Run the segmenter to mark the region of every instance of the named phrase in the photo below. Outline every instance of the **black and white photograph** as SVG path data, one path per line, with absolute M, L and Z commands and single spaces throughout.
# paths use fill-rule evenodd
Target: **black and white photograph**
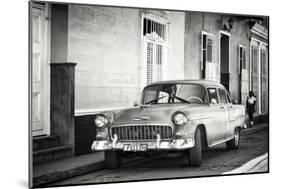
M 234 13 L 168 9 L 145 7 L 131 7 L 115 5 L 72 3 L 66 2 L 29 1 L 29 63 L 29 187 L 54 187 L 144 181 L 205 177 L 215 177 L 269 173 L 269 26 L 270 16 L 262 14 Z

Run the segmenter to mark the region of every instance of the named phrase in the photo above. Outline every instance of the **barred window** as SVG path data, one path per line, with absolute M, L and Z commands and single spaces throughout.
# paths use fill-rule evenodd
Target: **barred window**
M 143 21 L 143 30 L 145 58 L 146 70 L 146 84 L 149 84 L 153 82 L 163 80 L 163 71 L 164 55 L 165 41 L 167 33 L 167 29 L 166 24 L 161 23 L 156 21 L 158 20 L 154 18 L 152 19 L 144 18 Z
M 143 34 L 144 36 L 151 35 L 153 33 L 157 34 L 158 36 L 164 40 L 165 40 L 166 31 L 166 27 L 165 24 L 159 23 L 156 21 L 146 18 L 144 18 L 143 21 Z

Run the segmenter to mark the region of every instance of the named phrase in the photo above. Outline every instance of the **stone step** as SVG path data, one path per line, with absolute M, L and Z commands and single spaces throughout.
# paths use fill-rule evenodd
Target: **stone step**
M 44 162 L 47 162 L 62 159 L 67 158 L 72 156 L 72 151 L 73 147 L 70 145 L 60 145 L 62 146 L 58 146 L 41 150 L 34 151 L 33 154 L 33 163 L 36 164 Z
M 37 151 L 50 148 L 56 147 L 61 145 L 60 138 L 60 137 L 56 135 L 51 135 L 53 136 L 45 136 L 33 137 L 33 151 Z

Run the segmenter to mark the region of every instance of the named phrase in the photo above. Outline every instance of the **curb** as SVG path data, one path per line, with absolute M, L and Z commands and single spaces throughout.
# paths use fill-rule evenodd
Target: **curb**
M 265 130 L 269 127 L 266 125 L 261 125 L 259 126 L 255 126 L 257 127 L 243 129 L 241 132 L 241 136 L 242 135 L 253 133 L 264 130 Z
M 235 174 L 248 173 L 253 172 L 254 169 L 256 171 L 254 172 L 265 171 L 259 168 L 262 167 L 267 167 L 268 153 L 267 153 L 263 155 L 251 160 L 248 162 L 244 164 L 240 167 L 228 172 L 222 173 L 223 174 Z

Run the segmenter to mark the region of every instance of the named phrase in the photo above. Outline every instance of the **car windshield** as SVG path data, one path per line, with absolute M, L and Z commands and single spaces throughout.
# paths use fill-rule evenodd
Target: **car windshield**
M 207 99 L 205 89 L 201 85 L 193 84 L 157 84 L 159 85 L 154 85 L 146 87 L 143 92 L 142 99 L 142 104 L 158 104 L 177 103 L 207 103 Z

